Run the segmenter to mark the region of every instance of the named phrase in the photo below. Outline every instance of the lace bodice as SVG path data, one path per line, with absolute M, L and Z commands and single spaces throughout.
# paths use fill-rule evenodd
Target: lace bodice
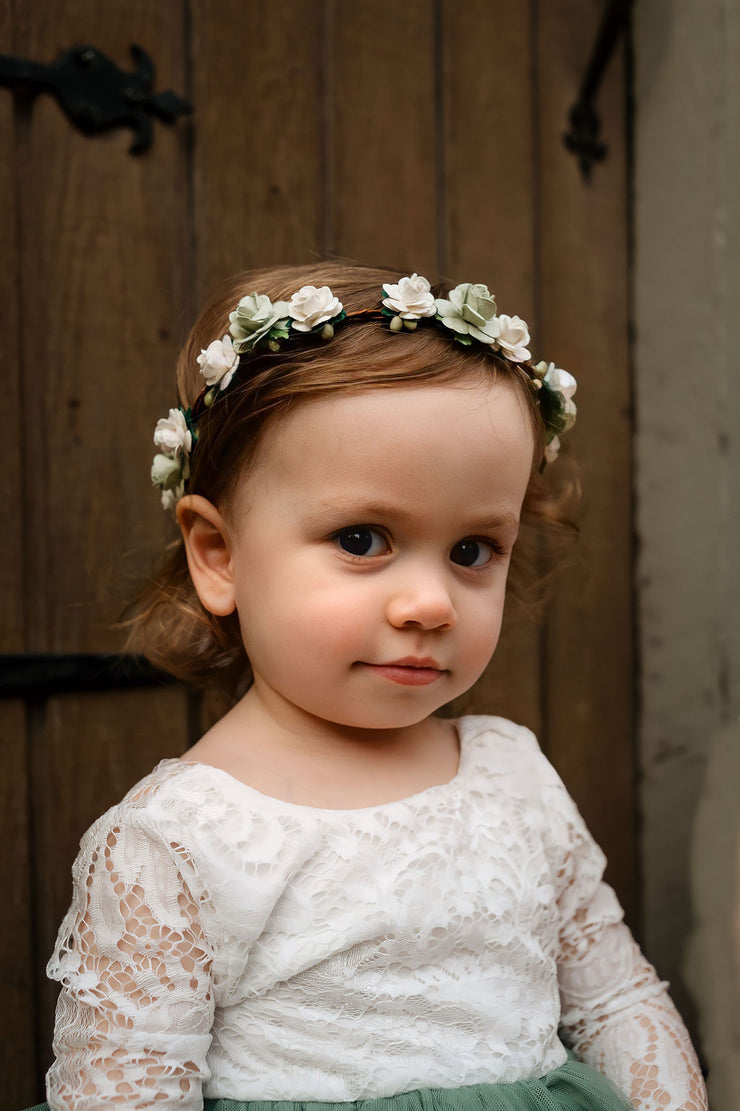
M 74 895 L 47 972 L 62 983 L 46 1097 L 54 1111 L 97 1111 L 101 1106 L 201 1108 L 203 1096 L 242 1099 L 355 1100 L 427 1087 L 447 1087 L 541 1076 L 565 1060 L 563 1041 L 625 1089 L 639 1109 L 702 1111 L 706 1106 L 703 1086 L 685 1030 L 661 983 L 632 940 L 613 892 L 601 882 L 604 859 L 559 779 L 529 731 L 498 718 L 461 719 L 461 762 L 455 779 L 403 800 L 358 810 L 321 810 L 271 799 L 211 766 L 166 759 L 87 831 L 74 867 Z

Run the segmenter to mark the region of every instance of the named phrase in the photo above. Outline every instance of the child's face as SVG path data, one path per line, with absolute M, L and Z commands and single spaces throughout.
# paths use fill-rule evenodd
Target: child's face
M 501 383 L 461 387 L 433 384 L 341 394 L 302 404 L 268 435 L 241 493 L 240 509 L 231 527 L 231 560 L 236 608 L 255 681 L 254 692 L 274 714 L 305 715 L 354 728 L 385 729 L 413 725 L 470 687 L 484 670 L 496 646 L 502 618 L 507 571 L 532 464 L 533 436 L 523 400 L 510 386 Z

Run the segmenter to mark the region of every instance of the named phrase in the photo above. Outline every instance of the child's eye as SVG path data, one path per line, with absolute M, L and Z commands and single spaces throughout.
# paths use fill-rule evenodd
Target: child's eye
M 450 555 L 451 561 L 461 566 L 472 568 L 479 568 L 489 564 L 496 554 L 496 550 L 493 544 L 479 539 L 467 538 L 457 543 L 452 549 Z
M 341 549 L 351 555 L 360 557 L 365 556 L 369 557 L 384 554 L 388 549 L 388 543 L 384 535 L 377 530 L 364 526 L 353 526 L 342 530 L 335 534 L 334 539 Z

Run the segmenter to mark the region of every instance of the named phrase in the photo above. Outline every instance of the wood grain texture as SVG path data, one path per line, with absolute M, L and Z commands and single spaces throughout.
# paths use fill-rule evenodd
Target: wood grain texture
M 0 373 L 2 377 L 4 411 L 15 419 L 5 419 L 0 440 L 0 495 L 4 512 L 0 566 L 0 603 L 3 619 L 0 629 L 0 651 L 13 652 L 23 651 L 24 631 L 24 562 L 22 461 L 24 452 L 22 426 L 19 417 L 26 384 L 21 373 L 21 355 L 23 328 L 18 283 L 18 273 L 23 245 L 20 239 L 18 196 L 21 186 L 16 160 L 16 132 L 26 128 L 27 111 L 15 108 L 14 98 L 6 92 L 0 99 L 0 193 L 4 201 L 0 207 L 0 251 L 3 263 L 0 269 L 0 304 L 2 308 L 2 342 L 0 346 Z M 15 48 L 10 17 L 9 0 L 0 0 L 0 52 L 13 53 Z
M 322 133 L 321 4 L 297 0 L 283 0 L 267 5 L 259 0 L 194 0 L 192 7 L 193 100 L 196 107 L 194 155 L 194 244 L 198 304 L 230 274 L 252 267 L 309 261 L 322 255 L 324 149 Z
M 444 211 L 447 266 L 451 282 L 484 282 L 495 294 L 499 311 L 523 317 L 537 334 L 535 249 L 536 199 L 532 122 L 534 110 L 530 63 L 533 46 L 530 7 L 512 0 L 502 0 L 493 6 L 488 0 L 470 0 L 464 5 L 448 0 L 442 5 L 442 119 L 444 151 Z M 525 724 L 541 735 L 540 630 L 518 605 L 509 600 L 500 642 L 491 665 L 473 689 L 455 703 L 455 712 L 494 712 Z M 496 42 L 495 56 L 490 43 Z
M 4 847 L 2 872 L 0 878 L 0 974 L 3 986 L 3 1004 L 0 1014 L 2 1084 L 0 1107 L 11 1109 L 28 1106 L 36 1099 L 36 971 L 33 948 L 33 913 L 29 827 L 31 819 L 27 782 L 27 751 L 26 718 L 23 704 L 18 700 L 0 702 L 0 734 L 2 738 L 2 774 L 0 778 L 0 842 Z
M 0 842 L 3 846 L 3 865 L 0 875 L 0 980 L 4 988 L 3 1006 L 0 1010 L 0 1106 L 11 1108 L 27 1106 L 35 1100 L 34 1076 L 36 1069 L 34 965 L 32 945 L 33 923 L 30 858 L 30 814 L 27 777 L 27 747 L 25 707 L 20 699 L 0 702 L 0 736 L 2 740 L 2 772 L 0 776 Z M 0 301 L 2 317 L 2 343 L 0 347 L 0 374 L 3 384 L 4 429 L 0 441 L 0 497 L 3 508 L 2 548 L 0 562 L 0 652 L 16 653 L 24 651 L 25 634 L 24 487 L 21 479 L 24 448 L 20 416 L 25 385 L 21 372 L 22 320 L 17 276 L 22 246 L 19 236 L 17 200 L 20 187 L 16 159 L 17 133 L 26 127 L 27 112 L 16 108 L 15 99 L 5 89 L 0 97 L 0 222 Z M 0 52 L 16 53 L 9 0 L 0 0 Z
M 177 348 L 177 306 L 184 304 L 188 278 L 183 264 L 186 239 L 182 130 L 156 125 L 153 149 L 140 159 L 128 155 L 130 132 L 120 130 L 90 139 L 73 129 L 51 98 L 39 96 L 34 103 L 32 122 L 16 154 L 22 184 L 19 220 L 24 235 L 20 285 L 24 320 L 33 325 L 34 343 L 24 346 L 24 379 L 37 402 L 25 408 L 29 518 L 28 554 L 30 650 L 115 650 L 120 637 L 106 626 L 119 610 L 116 582 L 120 556 L 163 528 L 157 496 L 143 497 L 152 453 L 151 434 L 156 419 L 173 399 L 171 368 Z M 156 64 L 158 87 L 184 88 L 181 6 L 115 2 L 103 6 L 88 0 L 61 11 L 49 4 L 50 18 L 42 19 L 38 5 L 16 7 L 18 53 L 38 60 L 51 60 L 63 44 L 90 40 L 125 68 L 131 65 L 126 44 L 136 40 L 150 52 Z
M 409 0 L 401 6 L 393 0 L 360 0 L 351 4 L 329 0 L 326 32 L 329 142 L 331 175 L 328 182 L 330 214 L 329 248 L 332 253 L 362 262 L 435 276 L 439 267 L 437 224 L 437 144 L 443 138 L 436 135 L 434 13 L 432 0 Z
M 537 7 L 538 150 L 542 233 L 540 244 L 542 304 L 541 348 L 551 360 L 573 372 L 578 380 L 579 421 L 569 439 L 582 467 L 584 498 L 580 564 L 560 582 L 547 624 L 546 693 L 547 742 L 549 753 L 609 858 L 608 875 L 633 918 L 635 907 L 632 600 L 631 409 L 628 348 L 627 205 L 624 51 L 621 47 L 612 59 L 598 102 L 603 133 L 609 145 L 609 160 L 595 167 L 591 184 L 583 183 L 576 159 L 564 149 L 561 137 L 598 29 L 603 7 L 588 0 L 555 0 Z
M 148 481 L 154 423 L 174 400 L 173 371 L 182 306 L 191 300 L 187 259 L 186 127 L 155 124 L 154 147 L 139 159 L 128 154 L 131 134 L 122 130 L 89 139 L 76 132 L 49 97 L 36 98 L 29 126 L 19 135 L 16 163 L 20 181 L 18 221 L 23 243 L 19 280 L 22 322 L 34 337 L 22 350 L 21 374 L 34 403 L 20 411 L 25 433 L 27 650 L 60 652 L 118 650 L 122 635 L 111 628 L 126 590 L 125 577 L 146 569 L 145 542 L 165 535 L 164 516 Z M 69 870 L 83 828 L 154 763 L 158 756 L 185 748 L 184 700 L 181 691 L 132 692 L 60 697 L 36 706 L 28 727 L 31 747 L 36 974 L 40 992 L 40 1064 L 49 1065 L 54 987 L 45 981 L 43 969 L 69 898 Z M 62 10 L 51 4 L 15 7 L 16 53 L 40 61 L 51 61 L 60 50 L 76 42 L 91 42 L 126 69 L 131 67 L 127 44 L 138 41 L 151 55 L 157 69 L 157 87 L 183 91 L 185 77 L 182 5 L 83 1 Z

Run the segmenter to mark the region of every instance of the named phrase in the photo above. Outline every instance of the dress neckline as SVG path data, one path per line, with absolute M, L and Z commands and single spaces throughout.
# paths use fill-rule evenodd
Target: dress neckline
M 223 769 L 209 763 L 175 757 L 162 760 L 157 767 L 178 767 L 184 771 L 196 769 L 223 783 L 227 783 L 232 791 L 245 793 L 260 801 L 262 805 L 269 805 L 276 808 L 311 814 L 334 815 L 359 815 L 385 811 L 395 807 L 415 805 L 421 800 L 425 801 L 435 793 L 445 793 L 457 789 L 468 768 L 470 740 L 464 717 L 451 720 L 457 734 L 459 747 L 459 758 L 457 772 L 448 782 L 432 785 L 408 796 L 363 807 L 347 808 L 317 807 L 306 804 L 297 803 L 264 793 Z

